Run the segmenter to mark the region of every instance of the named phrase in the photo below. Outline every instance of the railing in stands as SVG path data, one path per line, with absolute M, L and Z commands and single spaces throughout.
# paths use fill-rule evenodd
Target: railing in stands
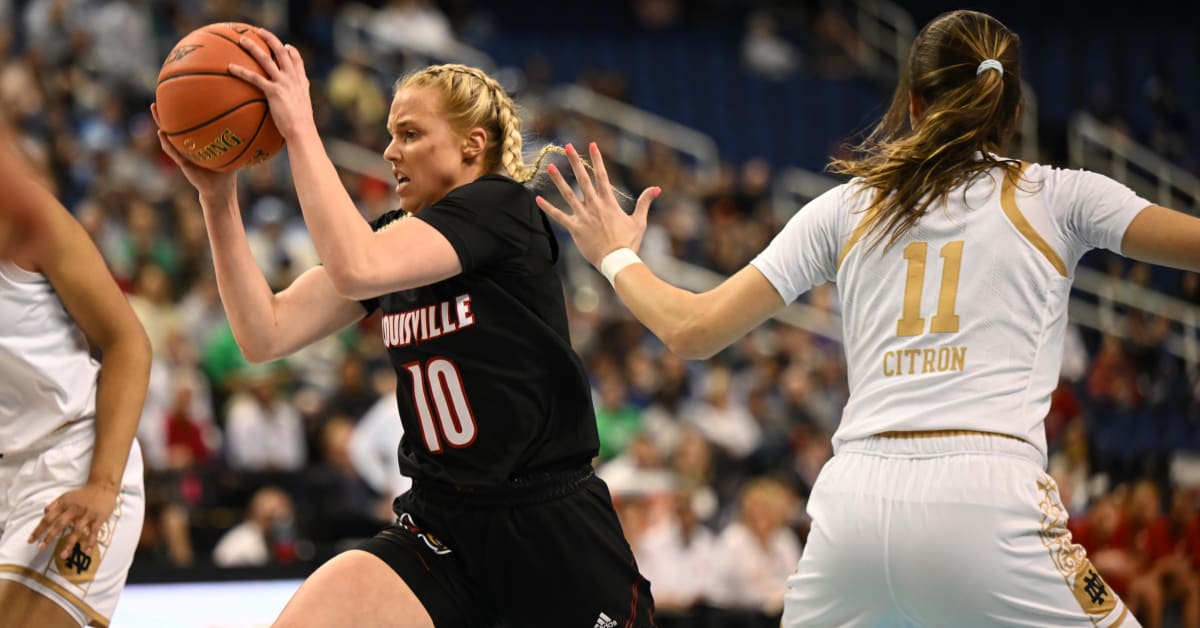
M 1125 184 L 1144 197 L 1162 205 L 1193 214 L 1200 214 L 1200 179 L 1168 161 L 1115 128 L 1106 125 L 1087 113 L 1080 112 L 1071 117 L 1068 130 L 1068 154 L 1070 166 L 1104 173 Z
M 556 87 L 550 91 L 547 98 L 550 106 L 569 111 L 612 126 L 629 135 L 645 140 L 660 143 L 693 158 L 698 177 L 715 177 L 719 169 L 719 156 L 717 144 L 711 137 L 699 131 L 625 103 L 600 94 L 579 85 L 570 84 Z
M 902 7 L 886 0 L 859 0 L 853 3 L 854 25 L 859 36 L 870 48 L 868 69 L 881 78 L 893 82 L 899 78 L 899 68 L 903 65 L 916 32 L 913 19 Z

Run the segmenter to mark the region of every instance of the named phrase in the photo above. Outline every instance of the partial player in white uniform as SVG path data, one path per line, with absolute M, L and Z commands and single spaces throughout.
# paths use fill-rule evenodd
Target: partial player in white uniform
M 599 151 L 590 149 L 597 185 L 573 151 L 569 156 L 583 196 L 579 198 L 556 171 L 550 175 L 574 212 L 568 215 L 541 198 L 539 205 L 570 231 L 582 253 L 608 277 L 629 309 L 674 352 L 689 359 L 713 356 L 815 285 L 838 283 L 851 394 L 833 444 L 836 453 L 817 479 L 808 505 L 813 527 L 796 573 L 787 580 L 785 627 L 902 626 L 1135 626 L 1138 621 L 1104 581 L 1066 529 L 1067 515 L 1046 466 L 1045 418 L 1060 369 L 1072 272 L 1081 256 L 1091 248 L 1105 248 L 1144 261 L 1200 272 L 1200 220 L 1152 204 L 1105 176 L 1024 163 L 998 156 L 1018 120 L 1020 99 L 1019 39 L 991 16 L 958 10 L 936 18 L 918 34 L 891 109 L 854 159 L 834 162 L 833 170 L 855 177 L 805 206 L 750 265 L 713 290 L 698 295 L 680 290 L 658 279 L 636 256 L 654 188 L 642 194 L 631 216 L 621 210 L 611 191 Z
M 87 233 L 37 180 L 6 133 L 0 139 L 0 206 L 38 212 L 41 229 L 37 246 L 12 249 L 0 263 L 0 626 L 62 628 L 85 625 L 106 626 L 114 611 L 141 532 L 144 504 L 141 454 L 134 437 L 149 377 L 150 352 L 147 337 Z M 103 355 L 99 363 L 90 356 L 91 348 Z

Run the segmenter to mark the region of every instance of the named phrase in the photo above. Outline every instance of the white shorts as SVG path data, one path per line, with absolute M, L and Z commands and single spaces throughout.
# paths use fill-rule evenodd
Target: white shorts
M 90 556 L 79 550 L 64 559 L 59 557 L 65 537 L 41 551 L 27 540 L 43 517 L 45 506 L 65 492 L 85 484 L 89 474 L 94 436 L 94 421 L 81 421 L 63 432 L 51 447 L 38 453 L 6 454 L 0 461 L 0 578 L 16 581 L 53 600 L 82 625 L 107 626 L 114 612 L 139 540 L 144 516 L 143 466 L 140 447 L 134 442 L 125 471 L 117 504 L 112 515 L 99 532 L 97 550 Z
M 820 472 L 807 505 L 813 524 L 796 573 L 788 579 L 783 624 L 787 628 L 852 627 L 1021 626 L 1054 628 L 1139 625 L 1122 601 L 1111 591 L 1066 529 L 1067 516 L 1054 482 L 1043 470 L 1043 455 L 1033 446 L 1011 437 L 961 434 L 933 436 L 876 437 L 845 443 Z

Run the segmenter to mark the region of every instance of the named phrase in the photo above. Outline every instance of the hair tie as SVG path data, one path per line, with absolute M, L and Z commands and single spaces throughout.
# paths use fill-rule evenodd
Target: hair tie
M 993 69 L 999 72 L 1002 77 L 1004 73 L 1004 69 L 1002 63 L 996 59 L 984 59 L 979 65 L 977 69 L 977 76 L 988 70 Z

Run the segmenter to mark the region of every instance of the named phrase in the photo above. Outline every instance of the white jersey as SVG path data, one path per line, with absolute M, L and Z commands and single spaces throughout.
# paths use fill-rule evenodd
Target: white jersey
M 94 419 L 99 364 L 91 357 L 83 334 L 68 313 L 47 279 L 43 275 L 24 270 L 9 262 L 0 261 L 0 454 L 11 454 L 42 446 L 40 441 L 68 423 Z
M 1071 280 L 1077 261 L 1092 247 L 1118 251 L 1128 224 L 1150 203 L 1126 187 L 1100 174 L 1027 164 L 1020 183 L 1007 184 L 999 167 L 950 193 L 944 204 L 935 201 L 915 227 L 890 247 L 871 246 L 875 233 L 866 234 L 865 212 L 874 192 L 855 193 L 862 185 L 853 180 L 821 195 L 796 214 L 763 252 L 752 261 L 788 303 L 816 285 L 835 280 L 841 302 L 850 396 L 833 440 L 835 451 L 841 444 L 887 431 L 972 430 L 1010 435 L 1029 442 L 1047 454 L 1043 423 L 1060 370 Z

